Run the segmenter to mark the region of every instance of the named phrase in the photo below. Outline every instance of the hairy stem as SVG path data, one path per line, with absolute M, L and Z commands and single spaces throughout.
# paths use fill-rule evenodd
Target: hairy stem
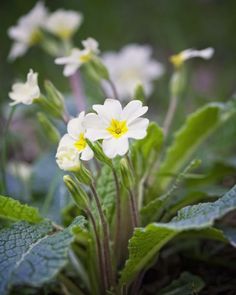
M 93 228 L 95 236 L 96 241 L 97 249 L 99 264 L 100 275 L 102 280 L 103 285 L 103 289 L 107 290 L 108 288 L 108 281 L 107 274 L 105 270 L 105 264 L 104 257 L 101 245 L 101 243 L 97 229 L 96 224 L 96 222 L 90 210 L 88 209 L 84 212 L 86 212 L 92 223 Z
M 115 249 L 114 250 L 116 254 L 116 256 L 119 260 L 120 251 L 121 233 L 121 204 L 120 191 L 120 187 L 118 177 L 116 172 L 114 168 L 112 168 L 116 189 L 116 223 L 115 234 L 114 245 Z
M 163 126 L 164 134 L 167 135 L 169 131 L 169 129 L 172 123 L 176 110 L 177 106 L 177 102 L 178 100 L 176 95 L 172 95 L 170 101 L 168 109 L 166 116 L 164 120 Z
M 109 231 L 107 222 L 104 214 L 102 208 L 96 189 L 94 184 L 92 183 L 90 186 L 92 192 L 95 200 L 98 211 L 102 226 L 104 238 L 103 243 L 104 251 L 104 255 L 106 270 L 107 275 L 108 279 L 109 287 L 114 286 L 115 284 L 113 275 L 112 262 L 110 250 L 109 241 Z
M 133 227 L 138 227 L 139 223 L 139 217 L 138 213 L 136 200 L 134 195 L 131 189 L 128 189 L 129 195 L 129 200 L 131 212 L 131 216 Z

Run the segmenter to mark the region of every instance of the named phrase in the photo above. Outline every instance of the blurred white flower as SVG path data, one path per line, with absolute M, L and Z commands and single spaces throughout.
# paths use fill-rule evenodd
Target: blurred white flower
M 119 101 L 114 99 L 106 99 L 103 105 L 93 105 L 93 109 L 95 110 L 97 114 L 93 113 L 90 113 L 85 116 L 84 123 L 86 130 L 85 136 L 92 141 L 103 139 L 102 146 L 103 150 L 107 157 L 112 158 L 118 155 L 123 155 L 127 153 L 129 146 L 129 138 L 138 139 L 143 139 L 146 135 L 146 130 L 149 124 L 149 120 L 144 118 L 139 118 L 148 111 L 148 107 L 142 105 L 141 101 L 135 100 L 128 103 L 123 109 Z
M 172 62 L 174 66 L 179 67 L 187 60 L 188 60 L 192 58 L 199 57 L 205 59 L 209 59 L 213 56 L 214 52 L 214 49 L 210 47 L 202 50 L 191 49 L 187 49 L 183 51 L 178 54 L 174 55 L 170 57 L 170 61 Z
M 20 56 L 24 55 L 28 48 L 38 43 L 42 37 L 41 34 L 42 34 L 40 30 L 43 26 L 45 22 L 47 15 L 47 10 L 42 2 L 38 2 L 32 10 L 27 14 L 19 19 L 17 25 L 9 28 L 8 33 L 9 37 L 15 41 L 13 44 L 9 54 L 9 60 L 13 60 Z
M 69 39 L 76 31 L 80 26 L 83 20 L 83 17 L 81 13 L 75 11 L 60 9 L 51 14 L 47 19 L 45 25 L 45 29 L 49 31 L 51 33 L 61 38 L 62 39 Z
M 28 105 L 32 104 L 33 100 L 39 98 L 40 96 L 40 90 L 38 84 L 38 73 L 34 73 L 32 69 L 31 69 L 27 75 L 27 81 L 24 83 L 17 83 L 13 84 L 12 89 L 13 90 L 9 93 L 9 97 L 15 102 L 10 103 L 11 106 L 21 103 Z
M 79 67 L 85 63 L 89 62 L 93 57 L 93 55 L 96 55 L 99 51 L 98 46 L 99 46 L 98 42 L 94 39 L 93 38 L 89 38 L 81 42 L 83 43 L 84 49 L 78 49 L 76 48 L 72 49 L 71 53 L 69 56 L 57 58 L 54 63 L 61 65 L 65 65 L 63 72 L 64 76 L 70 76 L 74 74 L 78 69 Z
M 141 83 L 144 88 L 146 96 L 148 96 L 152 93 L 153 89 L 153 85 L 152 84 L 153 80 L 157 79 L 164 73 L 164 68 L 161 63 L 158 62 L 151 58 L 152 50 L 150 46 L 144 46 L 133 44 L 125 46 L 119 53 L 109 52 L 104 54 L 102 59 L 110 74 L 111 79 L 115 85 L 118 93 L 119 99 L 127 100 L 127 97 L 133 97 L 136 86 Z M 104 85 L 105 89 L 109 96 L 113 96 L 111 90 L 108 84 L 104 80 Z
M 32 173 L 32 169 L 31 165 L 26 162 L 20 161 L 22 162 L 16 161 L 10 161 L 7 167 L 9 173 L 16 177 L 20 177 L 23 181 L 27 181 L 29 180 Z
M 67 171 L 73 171 L 78 169 L 80 164 L 80 159 L 86 161 L 87 161 L 93 158 L 93 152 L 86 142 L 85 135 L 85 128 L 83 125 L 85 114 L 84 112 L 81 112 L 78 117 L 70 120 L 67 126 L 67 131 L 68 133 L 63 136 L 60 141 L 56 155 L 56 160 L 60 168 Z

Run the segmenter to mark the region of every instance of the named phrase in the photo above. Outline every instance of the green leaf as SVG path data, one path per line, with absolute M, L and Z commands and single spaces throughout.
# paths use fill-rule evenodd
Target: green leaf
M 158 177 L 158 186 L 162 191 L 168 186 L 171 181 L 171 177 L 167 177 L 166 175 L 173 174 L 177 174 L 184 164 L 188 161 L 199 146 L 219 125 L 226 121 L 232 113 L 232 109 L 230 110 L 227 105 L 222 104 L 218 103 L 212 103 L 203 107 L 192 114 L 188 117 L 185 123 L 180 130 L 175 133 L 174 141 L 167 151 L 166 157 L 165 158 L 156 177 Z
M 141 270 L 153 261 L 157 255 L 158 252 L 166 243 L 179 234 L 185 231 L 194 230 L 200 231 L 198 230 L 209 228 L 213 225 L 214 221 L 222 217 L 229 212 L 236 209 L 236 185 L 232 189 L 221 198 L 215 202 L 209 203 L 204 203 L 186 207 L 180 210 L 175 218 L 168 223 L 153 223 L 144 228 L 137 228 L 129 242 L 129 257 L 121 274 L 120 284 L 128 284 L 137 274 Z
M 21 204 L 20 202 L 11 198 L 3 196 L 0 195 L 0 217 L 1 217 L 14 220 L 22 220 L 30 222 L 35 223 L 42 221 L 42 217 L 40 216 L 38 211 L 36 208 L 30 207 L 31 206 Z
M 53 233 L 54 230 L 52 224 L 48 221 L 33 225 L 24 221 L 22 222 L 12 224 L 11 226 L 0 231 L 0 294 L 3 295 L 7 294 L 12 286 L 25 285 L 36 287 L 40 286 L 46 282 L 50 281 L 65 265 L 67 263 L 67 259 L 69 247 L 74 238 L 71 230 L 78 227 L 84 228 L 85 220 L 83 216 L 79 216 L 69 228 L 59 232 Z
M 202 290 L 204 288 L 205 284 L 203 280 L 200 277 L 187 272 L 183 272 L 178 279 L 174 280 L 169 286 L 163 289 L 158 292 L 158 295 L 185 295 L 196 294 Z

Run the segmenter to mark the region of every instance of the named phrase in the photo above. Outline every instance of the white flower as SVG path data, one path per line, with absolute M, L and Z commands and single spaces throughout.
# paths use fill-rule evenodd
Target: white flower
M 106 99 L 103 105 L 94 105 L 93 108 L 97 114 L 93 113 L 87 114 L 84 121 L 84 125 L 87 131 L 86 130 L 85 136 L 92 141 L 103 139 L 102 146 L 103 150 L 107 157 L 112 158 L 118 155 L 123 155 L 127 153 L 129 146 L 129 138 L 138 139 L 143 139 L 146 135 L 146 130 L 150 120 L 143 118 L 139 118 L 148 111 L 148 107 L 145 106 L 143 107 L 141 102 L 137 100 L 134 100 L 130 102 L 123 108 L 118 100 L 110 99 Z
M 118 93 L 119 99 L 125 100 L 129 97 L 133 97 L 136 86 L 140 83 L 143 85 L 146 95 L 149 96 L 152 92 L 153 88 L 152 84 L 153 80 L 157 79 L 163 74 L 164 70 L 162 64 L 152 59 L 151 56 L 152 52 L 151 47 L 132 44 L 124 47 L 120 52 L 116 53 L 111 52 L 104 54 L 102 59 L 110 74 L 111 79 L 114 83 L 116 87 Z M 104 80 L 104 85 L 105 89 L 109 96 L 113 96 L 111 90 L 108 84 Z
M 40 96 L 40 90 L 38 84 L 38 73 L 34 73 L 32 69 L 31 69 L 27 75 L 27 81 L 24 83 L 17 83 L 13 84 L 12 88 L 12 92 L 9 93 L 9 97 L 15 102 L 10 103 L 10 105 L 15 105 L 21 103 L 28 105 L 32 104 L 33 100 L 39 98 Z
M 32 10 L 28 14 L 24 16 L 19 19 L 17 25 L 9 28 L 8 33 L 9 37 L 15 41 L 10 51 L 9 55 L 9 59 L 13 60 L 18 57 L 24 55 L 28 48 L 32 46 L 40 41 L 41 35 L 40 29 L 42 28 L 46 18 L 47 14 L 47 10 L 42 2 L 38 2 Z
M 67 127 L 67 131 L 68 133 L 63 136 L 60 141 L 56 155 L 56 159 L 58 164 L 61 169 L 68 171 L 73 171 L 78 169 L 80 165 L 80 159 L 86 161 L 87 161 L 93 158 L 93 152 L 86 142 L 85 135 L 85 129 L 83 125 L 85 114 L 84 112 L 81 112 L 78 117 L 70 120 Z
M 85 63 L 89 62 L 93 57 L 93 55 L 95 55 L 99 52 L 98 47 L 98 43 L 95 39 L 91 38 L 85 39 L 87 40 L 82 41 L 84 48 L 83 50 L 79 49 L 76 48 L 72 49 L 71 53 L 69 56 L 57 58 L 54 63 L 61 65 L 65 65 L 63 72 L 64 76 L 70 76 L 74 74 L 77 71 L 79 67 Z
M 174 66 L 178 67 L 182 65 L 185 61 L 192 58 L 199 57 L 205 59 L 209 59 L 213 56 L 214 52 L 214 49 L 210 47 L 202 50 L 191 49 L 187 49 L 183 51 L 178 54 L 171 56 L 170 60 L 174 65 Z
M 83 20 L 83 17 L 81 13 L 74 11 L 59 9 L 50 15 L 47 19 L 45 25 L 45 29 L 49 31 L 51 33 L 63 39 L 69 39 L 75 32 L 80 26 Z

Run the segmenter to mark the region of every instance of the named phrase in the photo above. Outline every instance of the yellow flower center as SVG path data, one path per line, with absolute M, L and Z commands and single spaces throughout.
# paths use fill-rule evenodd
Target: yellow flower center
M 84 133 L 82 133 L 79 135 L 79 139 L 74 143 L 74 145 L 78 151 L 80 151 L 84 150 L 87 144 L 84 136 Z
M 85 54 L 80 55 L 79 60 L 80 58 L 80 62 L 85 63 L 90 61 L 92 57 L 91 53 L 89 52 L 87 53 L 83 53 Z
M 119 138 L 125 134 L 128 130 L 127 125 L 125 120 L 121 121 L 115 120 L 117 119 L 112 119 L 110 125 L 106 130 L 114 137 L 117 138 Z
M 181 66 L 183 64 L 184 60 L 182 53 L 178 53 L 180 54 L 172 55 L 170 58 L 170 60 L 173 65 L 177 68 Z
M 69 39 L 71 36 L 73 32 L 72 31 L 72 30 L 62 27 L 60 27 L 56 32 L 57 35 L 62 39 Z
M 33 31 L 30 37 L 29 44 L 32 46 L 36 44 L 40 43 L 40 42 L 42 39 L 42 32 L 40 30 L 36 30 L 34 31 Z

